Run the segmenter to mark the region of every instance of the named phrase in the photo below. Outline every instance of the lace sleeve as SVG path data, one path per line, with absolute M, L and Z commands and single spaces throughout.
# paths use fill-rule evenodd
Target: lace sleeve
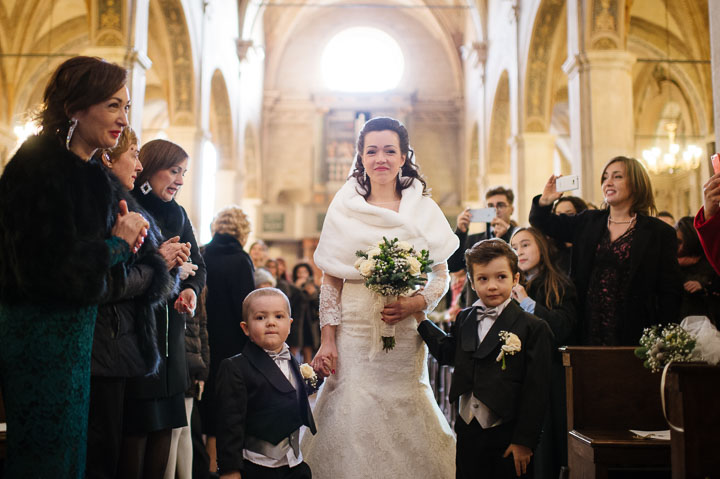
M 420 290 L 419 294 L 423 296 L 426 302 L 425 313 L 431 313 L 448 290 L 449 282 L 449 275 L 447 261 L 434 266 L 431 273 L 429 275 L 428 281 L 424 289 Z
M 332 284 L 323 283 L 320 287 L 319 306 L 320 329 L 327 325 L 339 325 L 341 322 L 341 304 L 340 291 Z

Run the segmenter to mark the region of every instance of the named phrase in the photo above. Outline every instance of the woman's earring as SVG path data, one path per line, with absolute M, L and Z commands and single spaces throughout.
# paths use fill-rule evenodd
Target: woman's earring
M 367 182 L 367 173 L 365 170 L 363 173 L 363 178 L 364 182 Z
M 152 188 L 149 182 L 150 181 L 145 181 L 140 187 L 141 192 L 145 195 L 147 195 L 151 190 L 152 192 Z
M 403 180 L 402 167 L 399 171 L 398 176 L 398 180 L 401 181 Z
M 108 154 L 107 151 L 103 151 L 102 153 L 102 157 L 103 161 L 108 168 L 112 168 L 112 163 Z
M 69 127 L 66 139 L 66 148 L 69 152 L 70 148 L 71 139 L 78 122 L 78 120 L 74 118 L 72 118 L 69 122 Z

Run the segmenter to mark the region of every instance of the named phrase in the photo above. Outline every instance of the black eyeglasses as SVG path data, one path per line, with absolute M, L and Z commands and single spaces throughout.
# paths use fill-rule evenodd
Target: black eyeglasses
M 491 208 L 495 208 L 498 210 L 504 209 L 508 207 L 509 205 L 506 203 L 500 202 L 495 204 L 490 203 L 489 202 L 487 206 Z

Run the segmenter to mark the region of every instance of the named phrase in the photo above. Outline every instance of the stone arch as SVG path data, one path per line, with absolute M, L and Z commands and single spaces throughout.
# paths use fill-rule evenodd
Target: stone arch
M 196 124 L 195 72 L 192 47 L 187 21 L 182 3 L 178 0 L 159 0 L 150 4 L 150 25 L 164 25 L 162 32 L 154 32 L 155 28 L 150 28 L 150 34 L 148 46 L 148 55 L 154 63 L 153 70 L 161 65 L 166 71 L 160 75 L 164 80 L 170 123 L 175 126 L 192 126 Z
M 87 2 L 72 2 L 68 4 L 57 2 L 0 2 L 0 53 L 6 54 L 21 55 L 4 57 L 0 69 L 0 169 L 18 145 L 18 137 L 14 130 L 32 120 L 35 112 L 40 105 L 45 86 L 51 74 L 63 61 L 84 49 L 89 41 Z
M 218 68 L 213 74 L 211 81 L 210 104 L 209 127 L 213 142 L 217 149 L 218 153 L 218 167 L 221 169 L 233 169 L 234 165 L 233 122 L 227 86 L 223 74 Z
M 564 0 L 543 0 L 537 10 L 532 31 L 525 71 L 524 121 L 523 130 L 527 132 L 548 132 L 552 110 L 554 67 L 557 55 L 567 56 L 562 47 L 566 44 L 566 9 Z
M 434 38 L 433 46 L 442 50 L 445 63 L 442 69 L 447 71 L 447 82 L 455 91 L 461 91 L 463 74 L 461 59 L 457 52 L 461 42 L 448 33 L 442 19 L 434 15 L 433 9 L 413 8 L 381 9 L 375 15 L 371 8 L 360 8 L 351 15 L 341 14 L 329 7 L 319 11 L 310 5 L 293 9 L 293 14 L 282 12 L 278 9 L 268 8 L 261 14 L 266 34 L 266 85 L 272 89 L 277 88 L 283 73 L 283 62 L 287 61 L 285 54 L 298 40 L 298 36 L 318 26 L 324 29 L 327 24 L 334 26 L 326 30 L 326 37 L 323 44 L 339 32 L 352 26 L 364 26 L 375 27 L 388 33 L 398 42 L 405 56 L 409 58 L 413 55 L 408 53 L 418 41 L 411 41 L 403 35 L 399 35 L 396 26 L 405 22 L 419 26 L 423 31 L 422 37 Z M 330 0 L 327 5 L 338 3 L 342 10 L 342 1 Z M 422 1 L 416 0 L 407 3 L 421 5 Z M 398 31 L 407 32 L 406 28 Z M 422 76 L 417 71 L 416 76 Z
M 680 102 L 688 112 L 685 117 L 696 135 L 707 135 L 711 127 L 712 96 L 708 89 L 711 82 L 711 71 L 708 64 L 668 64 L 660 62 L 648 63 L 638 63 L 635 69 L 633 91 L 635 117 L 638 134 L 647 134 L 647 116 L 656 115 L 657 99 L 662 99 L 664 94 L 668 101 Z M 638 16 L 633 16 L 631 22 L 631 36 L 629 40 L 629 49 L 639 57 L 662 59 L 667 55 L 667 43 L 673 57 L 687 59 L 703 58 L 708 53 L 698 46 L 693 47 L 693 43 L 697 36 L 707 36 L 710 32 L 703 28 L 695 35 L 686 35 L 684 27 L 696 25 L 681 16 L 676 18 L 678 25 L 671 25 L 669 29 Z M 670 13 L 679 6 L 674 3 L 666 5 Z
M 26 53 L 34 56 L 10 57 L 4 61 L 0 73 L 0 121 L 12 122 L 29 110 L 39 106 L 45 85 L 54 69 L 73 54 L 80 52 L 89 42 L 88 13 L 85 2 L 73 2 L 71 8 L 59 6 L 52 2 L 17 2 L 10 4 L 4 2 L 0 7 L 0 53 Z M 58 56 L 42 56 L 42 54 L 50 54 Z
M 511 150 L 508 142 L 510 138 L 511 134 L 510 101 L 510 91 L 508 70 L 504 70 L 499 79 L 495 92 L 490 123 L 490 132 L 488 140 L 489 151 L 486 170 L 489 175 L 505 175 L 509 177 L 510 173 L 511 157 Z M 491 183 L 498 183 L 494 179 Z

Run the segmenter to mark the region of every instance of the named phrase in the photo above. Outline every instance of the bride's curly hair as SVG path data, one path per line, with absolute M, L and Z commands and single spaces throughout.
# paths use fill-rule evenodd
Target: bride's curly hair
M 405 189 L 411 186 L 414 179 L 418 180 L 423 186 L 423 195 L 429 196 L 429 191 L 424 177 L 420 174 L 419 167 L 413 162 L 414 152 L 409 145 L 409 136 L 406 127 L 398 120 L 388 117 L 377 117 L 371 119 L 365 123 L 358 137 L 355 163 L 354 168 L 349 178 L 355 178 L 361 188 L 358 193 L 367 199 L 371 192 L 371 184 L 369 179 L 365 175 L 365 169 L 362 163 L 362 153 L 364 149 L 365 136 L 370 132 L 379 131 L 393 131 L 398 135 L 399 139 L 401 154 L 405 155 L 406 159 L 401 169 L 403 179 L 396 182 L 396 190 L 399 194 Z

